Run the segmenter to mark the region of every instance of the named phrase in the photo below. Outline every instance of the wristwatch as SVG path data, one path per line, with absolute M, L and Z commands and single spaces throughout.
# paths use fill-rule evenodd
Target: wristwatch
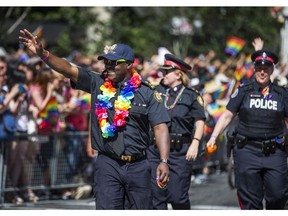
M 160 159 L 160 164 L 162 162 L 168 164 L 169 166 L 170 163 L 169 159 Z

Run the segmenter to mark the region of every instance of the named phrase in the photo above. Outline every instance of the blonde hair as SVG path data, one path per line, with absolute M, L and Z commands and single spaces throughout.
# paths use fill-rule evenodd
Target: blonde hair
M 187 74 L 184 72 L 180 70 L 179 70 L 174 71 L 178 74 L 181 74 L 181 78 L 180 78 L 182 83 L 186 88 L 190 82 L 190 80 Z

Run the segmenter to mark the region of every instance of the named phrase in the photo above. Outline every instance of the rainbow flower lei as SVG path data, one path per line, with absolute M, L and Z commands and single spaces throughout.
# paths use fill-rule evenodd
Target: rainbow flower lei
M 108 115 L 107 110 L 113 107 L 112 103 L 109 101 L 116 95 L 116 90 L 113 86 L 113 82 L 107 78 L 105 78 L 105 82 L 100 88 L 102 94 L 97 96 L 98 100 L 96 104 L 95 114 L 98 118 L 98 122 L 102 132 L 102 136 L 105 138 L 112 137 L 116 134 L 115 133 L 118 128 L 126 125 L 126 119 L 129 115 L 129 111 L 128 111 L 131 107 L 131 101 L 134 97 L 134 93 L 141 83 L 141 77 L 133 68 L 132 72 L 132 76 L 129 81 L 125 83 L 125 87 L 121 91 L 114 104 L 115 114 L 113 118 L 113 123 L 111 124 L 107 121 Z

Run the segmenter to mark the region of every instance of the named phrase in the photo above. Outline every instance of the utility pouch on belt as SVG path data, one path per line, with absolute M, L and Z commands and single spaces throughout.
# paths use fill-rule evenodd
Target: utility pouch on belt
M 247 143 L 247 137 L 244 136 L 237 133 L 235 137 L 235 144 L 236 144 L 238 148 L 243 148 Z
M 262 150 L 265 155 L 265 156 L 269 156 L 270 153 L 273 153 L 271 154 L 275 153 L 276 146 L 275 142 L 268 141 L 264 141 L 263 143 Z
M 178 151 L 181 150 L 182 146 L 181 137 L 181 135 L 174 134 L 170 134 L 170 149 L 174 149 Z
M 235 132 L 229 131 L 226 133 L 227 141 L 227 146 L 226 144 L 227 152 L 227 157 L 230 158 L 232 149 L 234 148 L 235 142 Z

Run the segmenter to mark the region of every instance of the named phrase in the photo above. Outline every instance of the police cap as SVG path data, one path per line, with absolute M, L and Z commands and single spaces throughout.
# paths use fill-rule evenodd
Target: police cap
M 268 50 L 259 50 L 255 52 L 254 52 L 251 57 L 252 61 L 253 61 L 255 66 L 258 65 L 265 65 L 272 66 L 277 64 L 278 63 L 278 59 L 277 55 L 272 52 Z
M 165 58 L 164 65 L 160 67 L 161 70 L 165 70 L 178 69 L 184 72 L 187 72 L 192 69 L 191 66 L 175 56 L 171 54 L 165 54 Z
M 106 59 L 114 61 L 118 60 L 123 59 L 127 60 L 133 63 L 135 58 L 134 53 L 131 47 L 125 44 L 117 43 L 119 44 L 115 44 L 110 47 L 109 48 L 106 54 L 100 55 L 98 58 L 98 60 L 101 60 Z

